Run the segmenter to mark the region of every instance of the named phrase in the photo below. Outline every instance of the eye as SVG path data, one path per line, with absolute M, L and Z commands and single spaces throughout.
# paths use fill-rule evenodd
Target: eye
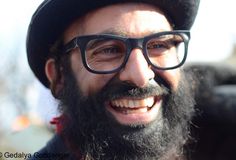
M 147 46 L 147 50 L 149 53 L 149 55 L 160 55 L 168 53 L 169 51 L 173 49 L 177 49 L 179 44 L 184 41 L 183 40 L 180 36 L 178 36 L 174 35 L 176 36 L 171 35 L 173 36 L 166 36 L 154 38 L 148 41 Z
M 178 46 L 177 45 L 181 42 L 177 39 L 173 38 L 169 39 L 154 39 L 149 41 L 147 45 L 147 49 L 170 49 L 172 47 Z
M 151 55 L 155 56 L 160 55 L 161 55 L 169 51 L 169 49 L 174 45 L 168 41 L 164 41 L 157 40 L 149 42 L 147 46 L 147 50 L 150 56 Z
M 123 58 L 125 55 L 126 51 L 126 47 L 123 41 L 118 40 L 114 39 L 109 39 L 105 40 L 97 40 L 92 42 L 94 43 L 90 43 L 90 44 L 86 51 L 86 59 L 89 61 L 103 62 L 105 61 L 110 62 L 110 63 Z
M 183 38 L 181 36 L 177 35 L 166 35 L 159 37 L 155 37 L 149 40 L 147 44 L 147 49 L 163 49 L 161 50 L 169 49 L 173 47 L 177 47 L 179 44 L 179 43 L 183 42 Z
M 103 47 L 96 49 L 94 52 L 95 55 L 100 54 L 104 54 L 108 55 L 111 54 L 109 55 L 114 54 L 119 54 L 125 52 L 118 46 L 103 46 Z
M 149 43 L 148 44 L 147 49 L 169 49 L 170 47 L 170 46 L 167 42 L 163 41 L 153 41 Z
M 86 52 L 90 54 L 92 56 L 113 56 L 117 55 L 124 54 L 126 49 L 125 45 L 122 41 L 113 39 L 98 39 L 100 40 L 95 40 L 90 42 L 87 46 Z

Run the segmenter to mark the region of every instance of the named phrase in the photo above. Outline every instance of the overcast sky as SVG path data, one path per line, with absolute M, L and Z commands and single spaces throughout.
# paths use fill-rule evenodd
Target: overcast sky
M 236 43 L 236 4 L 236 0 L 227 0 L 223 1 L 217 0 L 202 0 L 201 3 L 199 13 L 197 18 L 195 24 L 192 29 L 192 37 L 190 49 L 190 53 L 189 60 L 194 61 L 220 61 L 228 56 L 232 49 L 232 45 Z

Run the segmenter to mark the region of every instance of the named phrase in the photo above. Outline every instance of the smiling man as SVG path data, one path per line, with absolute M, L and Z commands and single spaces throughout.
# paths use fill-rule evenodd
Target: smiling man
M 61 115 L 56 122 L 58 129 L 54 138 L 37 155 L 51 155 L 47 158 L 54 160 L 53 156 L 65 153 L 69 155 L 64 159 L 115 159 L 119 160 L 126 159 L 132 160 L 137 159 L 141 160 L 162 159 L 184 159 L 184 146 L 189 137 L 189 123 L 194 112 L 194 100 L 188 81 L 192 75 L 186 75 L 181 68 L 186 59 L 190 34 L 189 30 L 193 24 L 200 0 L 184 0 L 180 1 L 166 0 L 132 0 L 128 1 L 116 0 L 102 0 L 98 1 L 86 0 L 45 0 L 39 7 L 33 16 L 29 27 L 27 43 L 27 51 L 30 67 L 41 82 L 47 87 L 51 89 L 52 93 L 60 102 L 59 108 Z M 40 158 L 35 155 L 35 159 Z

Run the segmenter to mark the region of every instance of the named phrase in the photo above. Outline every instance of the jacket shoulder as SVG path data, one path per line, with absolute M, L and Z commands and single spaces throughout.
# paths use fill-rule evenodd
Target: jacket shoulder
M 66 147 L 64 142 L 61 136 L 57 135 L 55 135 L 46 145 L 46 146 L 42 148 L 42 149 L 37 152 L 33 153 L 29 159 L 27 160 L 64 160 L 64 159 L 68 160 L 72 159 L 71 156 L 71 155 Z

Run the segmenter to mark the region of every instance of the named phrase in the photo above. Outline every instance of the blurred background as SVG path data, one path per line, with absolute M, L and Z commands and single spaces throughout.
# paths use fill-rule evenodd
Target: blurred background
M 52 136 L 53 128 L 49 123 L 52 118 L 58 115 L 56 108 L 57 104 L 56 100 L 51 97 L 50 91 L 40 84 L 31 71 L 28 66 L 26 55 L 25 46 L 27 28 L 33 13 L 42 0 L 0 0 L 0 57 L 1 61 L 0 66 L 0 152 L 8 151 L 17 152 L 32 153 L 36 151 L 40 148 L 45 145 L 46 141 Z M 191 32 L 191 38 L 187 63 L 202 62 L 212 63 L 219 62 L 231 65 L 236 67 L 236 23 L 234 15 L 236 15 L 235 7 L 236 5 L 236 0 L 227 0 L 227 4 L 221 1 L 211 0 L 202 0 L 197 18 Z

